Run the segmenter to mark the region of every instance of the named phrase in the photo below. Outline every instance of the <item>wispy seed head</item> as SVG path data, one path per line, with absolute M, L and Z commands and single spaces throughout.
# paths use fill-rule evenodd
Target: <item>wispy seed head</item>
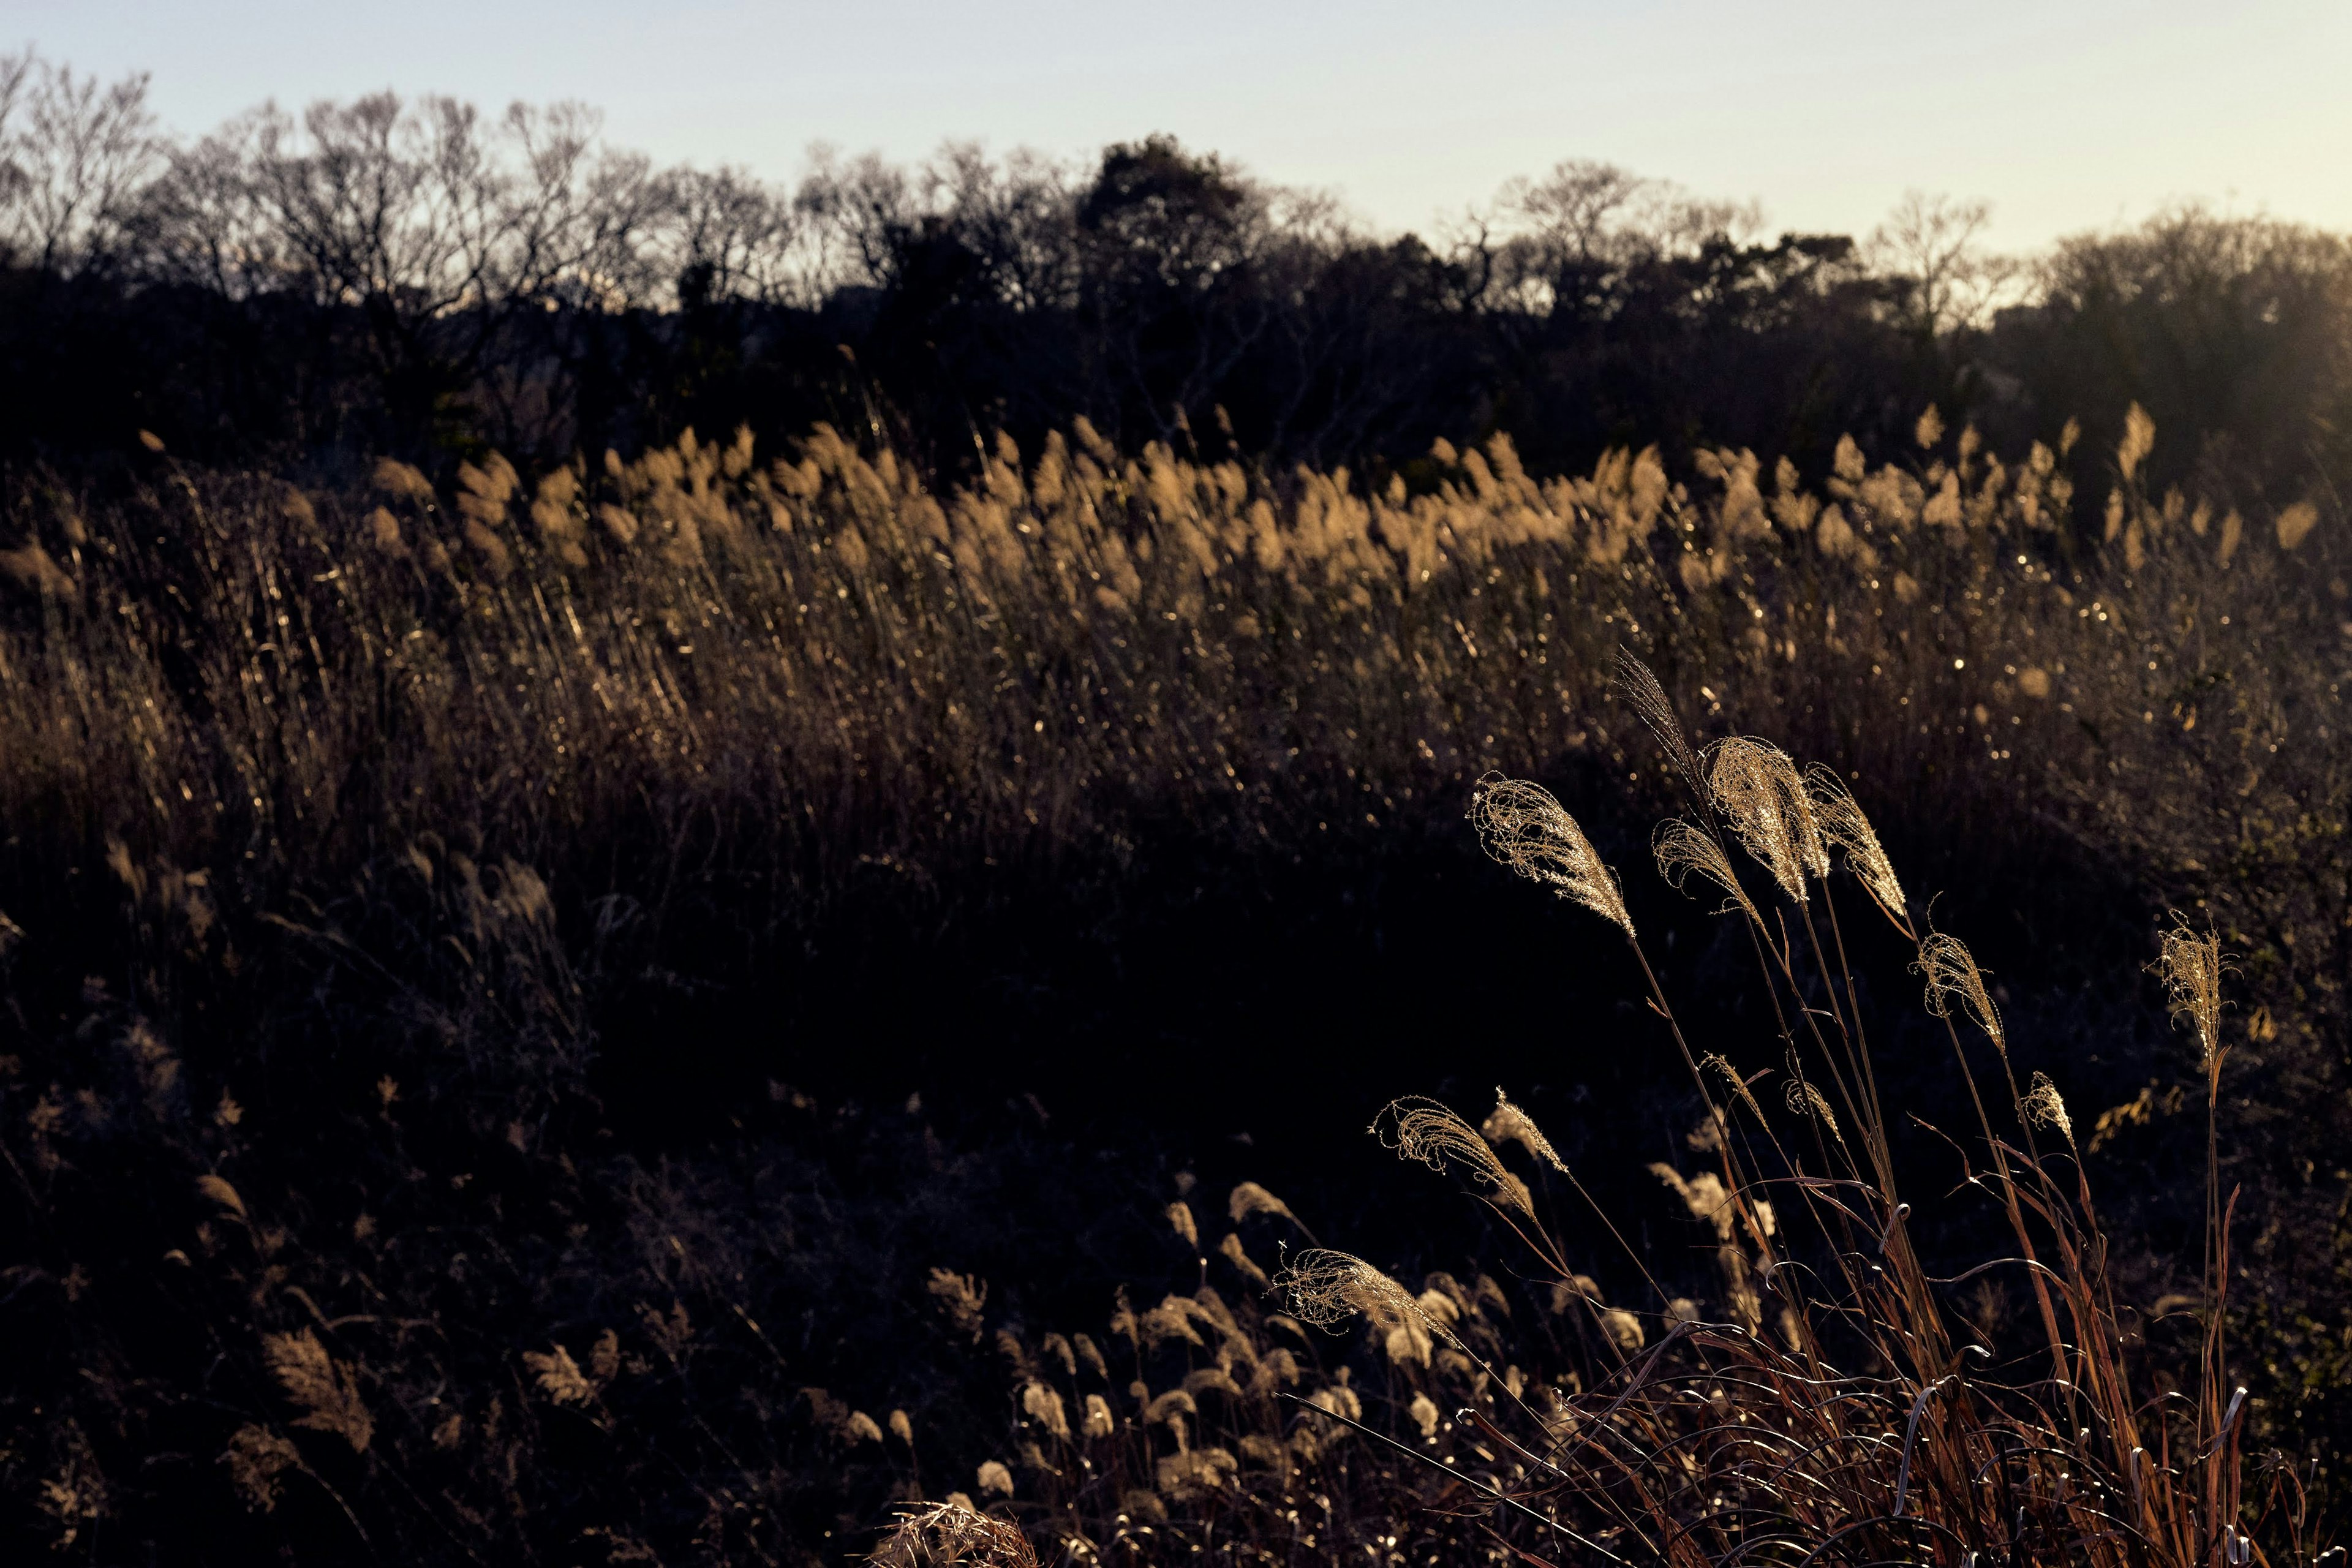
M 1949 1018 L 1951 999 L 1958 997 L 1966 1012 L 2005 1056 L 2006 1039 L 2001 1019 L 1987 991 L 1979 968 L 1963 942 L 1945 933 L 1930 933 L 1920 948 L 1919 961 L 1914 967 L 1927 977 L 1926 1005 L 1937 1017 Z
M 2032 1074 L 2030 1087 L 2021 1102 L 2020 1109 L 2023 1120 L 2032 1126 L 2054 1126 L 2070 1145 L 2074 1142 L 2069 1115 L 2062 1098 L 2047 1073 L 2037 1071 Z
M 1652 670 L 1641 660 L 1621 647 L 1617 655 L 1615 688 L 1620 695 L 1633 707 L 1695 792 L 1703 791 L 1698 761 L 1692 752 L 1669 699 Z
M 1546 1136 L 1524 1111 L 1509 1100 L 1498 1087 L 1496 1104 L 1482 1124 L 1481 1131 L 1486 1139 L 1496 1145 L 1516 1141 L 1532 1156 L 1563 1173 L 1568 1173 L 1568 1168 Z
M 1526 1184 L 1506 1167 L 1492 1147 L 1461 1118 L 1443 1104 L 1418 1096 L 1392 1101 L 1376 1118 L 1370 1130 L 1403 1158 L 1417 1161 L 1442 1173 L 1456 1163 L 1466 1168 L 1473 1178 L 1496 1189 L 1496 1200 L 1534 1217 L 1532 1199 Z
M 1718 1073 L 1760 1123 L 1764 1119 L 1760 1107 L 1756 1100 L 1747 1081 L 1731 1063 L 1720 1054 L 1711 1053 L 1702 1059 L 1702 1068 Z
M 1287 1293 L 1295 1317 L 1303 1321 L 1330 1330 L 1360 1312 L 1381 1331 L 1414 1330 L 1459 1344 L 1448 1326 L 1435 1321 L 1402 1285 L 1361 1259 L 1342 1252 L 1319 1248 L 1305 1251 L 1276 1276 L 1275 1285 Z
M 1583 832 L 1556 799 L 1537 784 L 1490 773 L 1481 780 L 1473 795 L 1469 816 L 1488 855 L 1524 876 L 1549 885 L 1559 894 L 1608 919 L 1632 937 L 1634 931 L 1615 879 L 1599 859 Z
M 1708 788 L 1717 806 L 1748 852 L 1769 870 L 1781 889 L 1796 903 L 1807 902 L 1806 877 L 1825 878 L 1829 868 L 1827 850 L 1802 780 L 1790 758 L 1769 742 L 1745 737 L 1729 737 L 1709 746 Z
M 2218 1023 L 2220 979 L 2224 962 L 2217 935 L 2210 931 L 2200 935 L 2190 928 L 2184 918 L 2175 914 L 2175 927 L 2161 935 L 2159 963 L 2173 1015 L 2190 1018 L 2197 1031 L 2200 1047 L 2200 1067 L 2210 1068 L 2220 1050 Z
M 1823 838 L 1845 852 L 1846 865 L 1891 920 L 1907 921 L 1906 904 L 1902 886 L 1868 819 L 1835 772 L 1815 763 L 1804 773 L 1814 816 Z
M 1760 919 L 1751 900 L 1738 882 L 1730 862 L 1717 840 L 1678 817 L 1661 824 L 1654 837 L 1653 851 L 1662 877 L 1679 890 L 1686 890 L 1687 879 L 1696 872 L 1725 891 L 1731 900 L 1717 912 L 1727 912 L 1735 908 L 1745 911 L 1751 919 Z

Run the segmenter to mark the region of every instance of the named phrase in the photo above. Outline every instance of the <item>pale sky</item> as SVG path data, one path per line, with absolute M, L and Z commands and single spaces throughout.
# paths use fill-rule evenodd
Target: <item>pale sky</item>
M 731 163 L 789 180 L 813 142 L 912 160 L 955 138 L 1073 156 L 1163 130 L 1276 183 L 1328 190 L 1379 230 L 1427 229 L 1519 175 L 1571 157 L 1606 159 L 1711 197 L 1761 201 L 1770 228 L 1866 233 L 1909 188 L 1992 201 L 1996 246 L 2028 249 L 2063 233 L 2136 221 L 2184 197 L 2352 231 L 2352 3 L 2282 0 L 1990 0 L 1973 6 L 1836 0 L 1781 5 L 1497 0 L 1463 6 L 1318 0 L 1079 5 L 1067 0 L 847 0 L 512 3 L 509 0 L 0 0 L 0 47 L 26 45 L 103 77 L 145 68 L 167 125 L 192 133 L 269 97 L 289 105 L 382 89 L 451 92 L 486 104 L 576 98 L 604 109 L 610 138 L 670 162 Z

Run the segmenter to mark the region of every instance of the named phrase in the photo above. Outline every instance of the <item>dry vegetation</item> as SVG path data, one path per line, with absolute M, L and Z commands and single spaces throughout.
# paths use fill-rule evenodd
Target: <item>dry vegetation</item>
M 59 479 L 11 496 L 0 633 L 1 1318 L 26 1370 L 0 1388 L 8 1531 L 100 1560 L 822 1561 L 872 1549 L 893 1502 L 931 1509 L 889 1540 L 900 1555 L 1019 1557 L 1000 1522 L 1025 1530 L 1041 1561 L 1562 1560 L 1552 1514 L 1631 1559 L 1717 1560 L 1772 1518 L 1857 1560 L 1902 1552 L 2081 1552 L 2105 1562 L 2243 1561 L 2221 1538 L 2263 1508 L 2273 1561 L 2307 1549 L 2293 1498 L 2341 1414 L 2337 1169 L 2351 774 L 2339 694 L 2352 659 L 2352 542 L 2315 503 L 2243 516 L 2137 482 L 2154 435 L 2143 416 L 2116 455 L 2104 539 L 2063 528 L 2056 453 L 2005 461 L 1922 418 L 1915 451 L 1876 467 L 1849 442 L 1825 475 L 1703 451 L 1682 480 L 1653 451 L 1537 480 L 1500 439 L 1368 494 L 1345 474 L 1121 456 L 1084 428 L 1026 457 L 1002 445 L 971 487 L 941 492 L 889 453 L 820 430 L 794 452 L 755 453 L 748 438 L 574 466 L 525 479 L 494 454 L 443 490 L 387 461 L 367 494 L 184 468 L 156 451 L 122 484 L 82 492 Z M 1351 1259 L 1296 1258 L 1309 1300 L 1372 1309 L 1370 1340 L 1333 1340 L 1265 1294 L 1282 1250 L 1314 1239 L 1274 1194 L 1218 1194 L 1015 1128 L 984 1148 L 943 1138 L 919 1113 L 814 1103 L 789 1058 L 698 1146 L 625 1147 L 593 1089 L 613 996 L 731 942 L 740 966 L 855 913 L 898 931 L 1013 906 L 1003 889 L 1117 881 L 1171 837 L 1203 862 L 1304 864 L 1457 834 L 1478 782 L 1491 768 L 1698 813 L 1657 842 L 1669 879 L 1729 900 L 1754 932 L 1778 1029 L 1749 1027 L 1724 1076 L 1695 1058 L 1691 1169 L 1645 1178 L 1687 1210 L 1688 1248 L 1630 1248 L 1614 1265 L 1605 1208 L 1538 1219 L 1538 1193 L 1564 1185 L 1557 1152 L 1515 1106 L 1481 1131 L 1408 1101 L 1382 1130 L 1428 1162 L 1479 1171 L 1523 1258 L 1425 1271 L 1417 1291 Z M 2103 1110 L 2068 1076 L 2113 1043 L 2153 1033 L 2140 950 L 2066 1006 L 2056 1045 L 2015 1047 L 1966 949 L 1932 934 L 1847 787 L 1898 828 L 1998 864 L 2026 826 L 2079 847 L 2221 947 L 2166 948 L 2197 1037 Z M 1832 841 L 1934 982 L 1982 1109 L 1892 1101 L 1880 1110 L 1903 985 L 1855 978 L 1811 919 Z M 1909 1249 L 1899 1190 L 1943 1194 L 1962 1160 L 2049 1280 L 1991 1288 Z M 1519 860 L 1626 931 L 1644 907 L 1540 791 L 1477 794 Z M 1769 733 L 1834 771 L 1801 788 L 1759 747 L 1658 748 L 1607 690 L 1621 648 L 1657 669 L 1697 729 Z M 1747 1426 L 1818 1440 L 1813 1459 L 1732 1490 Z M 1058 1316 L 1057 1292 L 1006 1268 L 1087 1256 L 1091 1317 Z M 2072 1150 L 2118 1172 L 2111 1255 Z M 2027 902 L 2031 881 L 1956 890 L 1972 909 Z M 1954 1141 L 1927 1156 L 1892 1105 L 1918 1110 Z M 2295 1447 L 2291 1466 L 2244 1484 L 2252 1444 Z M 2224 1322 L 2252 1367 L 2240 1402 L 2221 1366 Z M 2076 1100 L 2005 1070 L 2012 1048 Z

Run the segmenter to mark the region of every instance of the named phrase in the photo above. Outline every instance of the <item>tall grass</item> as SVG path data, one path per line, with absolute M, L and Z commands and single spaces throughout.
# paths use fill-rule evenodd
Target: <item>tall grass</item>
M 2183 923 L 2165 934 L 2156 966 L 2206 1075 L 2208 1194 L 2196 1350 L 2186 1364 L 2153 1352 L 2146 1310 L 2122 1300 L 2075 1128 L 2059 1087 L 2038 1071 L 2022 1085 L 2006 1024 L 1968 947 L 1924 923 L 1877 834 L 1836 773 L 1802 772 L 1777 746 L 1733 735 L 1695 749 L 1651 673 L 1626 658 L 1622 695 L 1654 730 L 1688 814 L 1664 823 L 1654 841 L 1659 873 L 1745 926 L 1774 1026 L 1753 1059 L 1698 1058 L 1654 973 L 1613 871 L 1547 792 L 1496 774 L 1481 782 L 1471 818 L 1491 856 L 1616 929 L 1649 989 L 1654 1016 L 1622 1044 L 1678 1056 L 1698 1114 L 1689 1170 L 1653 1165 L 1705 1238 L 1696 1268 L 1675 1247 L 1630 1243 L 1540 1129 L 1506 1097 L 1475 1128 L 1444 1104 L 1391 1102 L 1370 1130 L 1403 1158 L 1463 1176 L 1527 1254 L 1507 1285 L 1433 1274 L 1419 1293 L 1359 1258 L 1318 1247 L 1297 1254 L 1271 1281 L 1250 1261 L 1244 1220 L 1272 1211 L 1297 1236 L 1294 1215 L 1258 1190 L 1237 1190 L 1216 1252 L 1260 1292 L 1280 1296 L 1291 1316 L 1235 1310 L 1207 1284 L 1139 1318 L 1121 1302 L 1113 1332 L 1144 1352 L 1187 1341 L 1199 1365 L 1155 1396 L 1139 1375 L 1131 1405 L 1072 1391 L 1086 1402 L 1084 1431 L 1064 1420 L 1051 1363 L 1004 1348 L 1022 1382 L 1023 1461 L 982 1467 L 979 1496 L 908 1510 L 878 1560 L 1015 1563 L 1040 1560 L 1028 1536 L 1003 1530 L 1016 1517 L 1066 1561 L 1150 1554 L 1170 1507 L 1254 1539 L 1245 1559 L 1412 1561 L 1411 1551 L 1532 1562 L 2078 1561 L 2126 1564 L 2313 1561 L 2323 1535 L 2304 1482 L 2312 1472 L 2248 1457 L 2248 1390 L 2231 1378 L 2227 1326 L 2234 1194 L 2225 1199 L 2212 1129 L 2227 1056 L 2219 939 Z M 1836 889 L 1886 925 L 1910 953 L 1969 1092 L 1955 1127 L 1913 1107 L 1906 1117 L 1922 1133 L 1906 1140 L 1881 1099 L 1871 1035 L 1886 1036 L 1883 993 L 1857 981 Z M 1330 1453 L 1403 1467 L 1381 1472 L 1389 1507 L 1424 1533 L 1407 1554 L 1301 1522 L 1299 1493 L 1332 1486 Z M 1913 1242 L 1924 1221 L 1904 1196 L 1927 1160 L 1958 1162 L 1943 1205 L 1982 1205 L 2000 1215 L 2008 1246 L 1938 1276 Z M 1369 1328 L 1370 1375 L 1289 1393 L 1318 1339 L 1299 1325 Z M 2007 1275 L 2036 1309 L 2013 1334 L 1983 1321 L 1969 1289 Z M 1619 1252 L 1631 1303 L 1612 1305 L 1578 1258 Z M 1128 1486 L 1165 1426 L 1156 1488 Z M 1170 1216 L 1191 1247 L 1199 1238 L 1192 1209 L 1179 1201 Z M 1097 1376 L 1109 1380 L 1093 1342 L 1074 1338 Z M 1568 1212 L 1555 1222 L 1538 1194 L 1559 1191 Z
M 1702 679 L 1699 698 L 1879 779 L 2086 780 L 2126 768 L 2140 775 L 2105 795 L 2132 811 L 2224 771 L 2333 738 L 2344 567 L 2342 532 L 2306 506 L 2258 521 L 2132 489 L 2128 442 L 2105 545 L 2055 531 L 2068 498 L 2047 449 L 2010 467 L 1927 422 L 1918 462 L 1870 468 L 1850 443 L 1816 489 L 1742 453 L 1700 452 L 1689 485 L 1671 480 L 1654 452 L 1612 454 L 1589 477 L 1536 480 L 1504 442 L 1432 454 L 1423 489 L 1362 494 L 1346 472 L 1263 474 L 1151 449 L 1124 459 L 1080 431 L 1024 461 L 1003 443 L 972 488 L 937 494 L 900 462 L 821 429 L 794 454 L 762 462 L 745 438 L 554 470 L 530 487 L 493 455 L 443 497 L 415 470 L 382 464 L 374 496 L 311 494 L 270 479 L 184 472 L 161 457 L 123 496 L 79 495 L 54 479 L 18 493 L 5 567 L 18 586 L 0 652 L 0 781 L 21 888 L 120 837 L 132 853 L 229 875 L 318 874 L 457 825 L 551 875 L 583 845 L 661 862 L 709 858 L 821 893 L 856 862 L 891 856 L 988 857 L 1117 840 L 1147 816 L 1178 816 L 1239 837 L 1378 825 L 1496 764 L 1528 768 L 1580 753 L 1634 763 L 1591 701 L 1620 645 Z M 2199 726 L 2227 735 L 2226 757 L 2139 743 Z
M 1706 1117 L 1692 1141 L 1715 1167 L 1691 1178 L 1658 1168 L 1715 1234 L 1719 1279 L 1706 1309 L 1651 1279 L 1653 1316 L 1620 1329 L 1615 1361 L 1591 1387 L 1541 1410 L 1513 1395 L 1462 1413 L 1510 1459 L 1508 1483 L 1483 1487 L 1545 1525 L 1562 1556 L 1680 1563 L 2028 1559 L 2130 1563 L 2251 1563 L 2254 1531 L 2271 1533 L 2273 1560 L 2305 1561 L 2315 1552 L 2298 1479 L 2284 1467 L 2250 1513 L 2242 1454 L 2246 1389 L 2231 1383 L 2225 1352 L 2231 1217 L 2210 1139 L 2223 1063 L 2218 941 L 2184 928 L 2165 936 L 2161 963 L 2176 1005 L 2194 1027 L 2207 1079 L 2209 1195 L 2194 1389 L 2149 1388 L 2137 1317 L 2116 1302 L 2104 1233 L 2062 1094 L 2045 1075 L 2021 1088 L 2000 1011 L 1963 942 L 1923 924 L 1866 818 L 1833 773 L 1803 773 L 1774 746 L 1733 736 L 1694 752 L 1654 680 L 1628 660 L 1630 698 L 1655 730 L 1694 812 L 1661 831 L 1659 868 L 1678 883 L 1696 873 L 1747 927 L 1776 1025 L 1780 1064 L 1694 1058 L 1613 884 L 1571 817 L 1535 785 L 1491 781 L 1473 809 L 1490 854 L 1618 925 L 1649 983 L 1659 1026 L 1681 1054 Z M 1938 1279 L 1921 1259 L 1869 1042 L 1870 1022 L 1830 882 L 1838 850 L 1872 906 L 1911 948 L 1969 1088 L 1974 1126 L 1955 1135 L 1933 1127 L 1962 1165 L 1956 1193 L 2001 1210 L 2013 1250 Z M 1438 1169 L 1464 1165 L 1565 1289 L 1576 1277 L 1517 1178 L 1467 1125 L 1440 1106 L 1400 1103 L 1401 1151 Z M 1360 1261 L 1318 1253 L 1284 1277 L 1307 1314 L 1365 1313 L 1454 1342 L 1449 1327 Z M 1959 1287 L 1995 1269 L 2020 1275 L 2039 1312 L 2034 1331 L 2001 1346 L 1955 1307 Z M 1734 867 L 1734 841 L 1769 876 L 1770 892 L 1751 893 Z M 1542 1134 L 1519 1121 L 1510 1138 L 1569 1176 Z
M 2036 1354 L 2083 1393 L 2068 1475 L 2171 1489 L 2150 1542 L 2216 1527 L 2221 1494 L 2184 1463 L 2219 1431 L 2202 1383 L 2172 1427 L 2108 1387 L 2103 1305 L 2264 1282 L 2240 1310 L 2279 1407 L 2335 1380 L 2327 1146 L 2351 930 L 2342 721 L 2347 544 L 2331 510 L 2244 515 L 2137 488 L 2147 430 L 2116 455 L 2108 538 L 2070 537 L 2054 452 L 2004 464 L 1928 419 L 1914 453 L 1811 477 L 1709 451 L 1677 479 L 1654 451 L 1613 454 L 1587 477 L 1530 477 L 1505 442 L 1438 451 L 1374 494 L 1342 473 L 1267 473 L 1074 437 L 992 457 L 971 487 L 940 490 L 887 452 L 822 429 L 786 455 L 699 443 L 530 477 L 484 453 L 445 487 L 394 463 L 348 490 L 183 468 L 160 451 L 113 480 L 24 479 L 10 498 L 0 595 L 0 1147 L 9 1154 L 5 1310 L 26 1356 L 0 1476 L 26 1540 L 203 1542 L 339 1560 L 356 1540 L 418 1560 L 522 1559 L 557 1539 L 613 1561 L 758 1562 L 865 1549 L 890 1504 L 956 1492 L 1079 1556 L 1450 1559 L 1551 1537 L 1462 1479 L 1518 1461 L 1463 1409 L 1502 1389 L 1556 1423 L 1606 1388 L 1669 1421 L 1701 1421 L 1662 1382 L 1740 1361 L 1822 1423 L 1853 1422 L 1958 1376 L 1921 1410 L 1911 1487 L 1958 1518 L 1958 1454 L 2024 1429 L 2048 1388 L 1974 1364 L 1891 1215 L 1921 1179 L 1874 1100 L 1855 988 L 1727 862 L 1754 847 L 1783 900 L 1810 910 L 1821 878 L 1770 756 L 1734 746 L 1663 764 L 1636 712 L 1603 700 L 1621 647 L 1649 660 L 1707 729 L 1770 731 L 1867 795 L 1877 821 L 1997 846 L 2022 821 L 2074 841 L 2229 946 L 2248 998 L 2230 1085 L 2205 1068 L 2076 1119 L 2084 1144 L 2150 1167 L 2195 1077 L 2212 1128 L 2211 1210 L 2243 1178 L 2265 1205 L 2237 1253 L 2177 1268 L 2157 1242 L 2110 1257 L 2046 1135 L 2014 1124 L 2041 1090 L 1990 1073 L 1972 1030 L 2000 1002 L 1902 899 L 1865 879 L 1957 1003 L 1955 1043 L 1990 1089 L 1968 1146 L 2003 1219 L 2054 1276 Z M 1704 768 L 1700 813 L 1660 842 L 1664 868 L 1740 906 L 1825 1116 L 1765 1119 L 1696 1061 L 1721 1170 L 1675 1175 L 1736 1331 L 1689 1325 L 1646 1362 L 1687 1281 L 1655 1303 L 1572 1250 L 1531 1213 L 1549 1165 L 1494 1186 L 1553 1271 L 1431 1270 L 1368 1344 L 1337 1343 L 1259 1298 L 1304 1228 L 1265 1193 L 1068 1182 L 1066 1152 L 1017 1114 L 988 1155 L 776 1081 L 706 1149 L 614 1149 L 588 1084 L 618 982 L 689 963 L 740 974 L 845 909 L 946 922 L 1013 886 L 1118 880 L 1171 839 L 1244 866 L 1348 859 L 1453 820 L 1489 771 L 1616 786 L 1654 805 Z M 1553 833 L 1555 804 L 1488 789 L 1481 811 L 1612 921 L 1601 849 Z M 1043 1237 L 1104 1258 L 1090 1338 L 999 1262 Z M 1811 1209 L 1894 1281 L 1757 1233 L 1764 1200 L 1790 1225 Z M 1796 1292 L 1816 1311 L 1865 1305 L 1883 1337 L 1826 1328 L 1790 1349 L 1762 1281 Z M 1540 1467 L 1492 1481 L 1533 1510 L 1626 1504 L 1618 1479 L 1542 1498 Z M 1822 1496 L 1877 1496 L 1900 1449 L 1864 1444 Z M 1802 800 L 1851 840 L 1864 816 L 1815 787 Z M 1647 1509 L 1680 1520 L 1695 1494 L 1653 1476 Z M 1542 1152 L 1525 1114 L 1499 1105 L 1486 1130 Z M 2030 1458 L 2001 1473 L 2021 1495 L 2055 1485 Z M 2156 1468 L 2116 1468 L 2129 1431 Z

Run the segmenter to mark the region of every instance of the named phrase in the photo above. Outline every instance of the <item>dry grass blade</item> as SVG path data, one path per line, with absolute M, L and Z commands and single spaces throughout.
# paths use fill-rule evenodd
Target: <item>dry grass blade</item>
M 1473 795 L 1469 816 L 1488 855 L 1522 875 L 1550 886 L 1560 895 L 1604 917 L 1633 937 L 1634 929 L 1614 878 L 1600 860 L 1581 829 L 1554 797 L 1537 784 L 1490 773 L 1482 779 Z
M 868 1560 L 886 1568 L 1036 1568 L 1037 1559 L 1024 1531 L 1016 1525 L 953 1502 L 918 1505 L 902 1510 L 898 1521 Z

